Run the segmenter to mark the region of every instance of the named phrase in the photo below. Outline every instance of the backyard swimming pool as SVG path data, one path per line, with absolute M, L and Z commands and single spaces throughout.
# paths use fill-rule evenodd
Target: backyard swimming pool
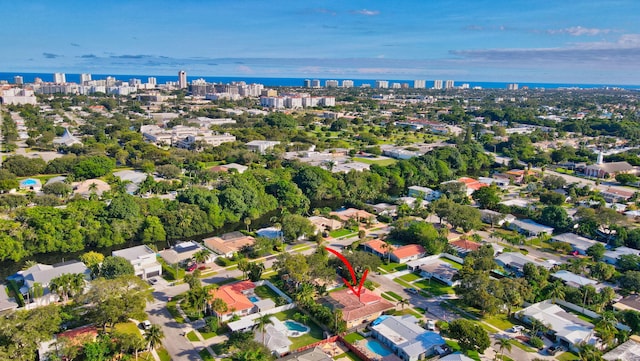
M 302 324 L 292 320 L 286 320 L 283 322 L 288 331 L 288 336 L 293 337 L 301 336 L 301 335 L 309 332 L 310 328 Z
M 251 296 L 247 298 L 253 303 L 255 303 L 259 301 L 260 299 L 256 296 Z
M 375 340 L 367 340 L 366 344 L 366 348 L 370 351 L 374 353 L 383 357 L 390 355 L 392 352 L 377 341 Z

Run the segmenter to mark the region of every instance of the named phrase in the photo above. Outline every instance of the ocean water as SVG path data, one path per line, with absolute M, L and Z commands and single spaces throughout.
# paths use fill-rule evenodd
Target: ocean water
M 230 77 L 208 76 L 196 76 L 188 76 L 188 82 L 202 78 L 209 82 L 222 83 L 227 83 L 241 81 L 248 83 L 259 83 L 268 86 L 276 87 L 280 86 L 287 87 L 303 87 L 305 79 L 319 79 L 324 86 L 325 81 L 331 79 L 338 80 L 340 84 L 345 79 L 327 78 L 280 78 L 248 77 L 238 76 Z M 640 90 L 640 85 L 593 84 L 553 83 L 537 83 L 517 82 L 520 87 L 527 86 L 531 88 L 557 89 L 560 88 L 601 88 L 611 87 L 638 90 Z M 168 76 L 164 75 L 149 75 L 109 74 L 92 74 L 92 80 L 100 80 L 110 76 L 114 77 L 118 80 L 127 81 L 133 78 L 139 79 L 146 84 L 148 76 L 157 78 L 157 84 L 164 84 L 167 82 L 178 82 L 177 71 L 175 75 Z M 53 81 L 53 73 L 30 73 L 8 72 L 0 72 L 0 80 L 5 80 L 13 84 L 14 76 L 19 75 L 23 77 L 25 83 L 31 83 L 37 76 L 47 83 Z M 456 87 L 467 82 L 472 87 L 479 86 L 485 89 L 507 89 L 508 82 L 479 82 L 460 80 L 455 80 Z M 408 83 L 411 88 L 413 85 L 413 79 L 398 80 L 381 78 L 375 79 L 354 79 L 350 78 L 354 81 L 354 86 L 358 87 L 364 84 L 369 84 L 373 87 L 376 80 L 388 80 L 390 85 L 395 82 L 398 83 Z M 67 82 L 72 82 L 79 83 L 80 79 L 80 74 L 65 73 Z M 433 80 L 427 80 L 426 86 L 429 87 L 433 86 Z

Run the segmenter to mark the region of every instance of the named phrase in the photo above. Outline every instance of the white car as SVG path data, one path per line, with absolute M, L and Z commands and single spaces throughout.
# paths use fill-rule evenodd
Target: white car
M 436 330 L 436 325 L 434 320 L 428 320 L 426 326 L 427 330 L 434 331 Z
M 518 332 L 522 332 L 525 328 L 525 327 L 520 325 L 516 325 L 509 329 L 508 330 L 509 332 L 518 333 Z
M 151 329 L 151 324 L 149 320 L 146 320 L 142 322 L 142 325 L 145 330 L 149 329 L 150 327 Z

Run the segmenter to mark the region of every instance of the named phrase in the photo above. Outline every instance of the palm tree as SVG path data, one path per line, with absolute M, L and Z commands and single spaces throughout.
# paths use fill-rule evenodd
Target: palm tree
M 599 321 L 596 325 L 596 329 L 598 330 L 599 336 L 602 339 L 603 347 L 608 346 L 615 340 L 617 319 L 612 311 L 605 311 Z
M 144 337 L 147 343 L 149 348 L 153 351 L 157 345 L 161 343 L 161 341 L 164 337 L 163 331 L 162 330 L 160 326 L 153 324 L 150 328 L 145 331 L 145 333 Z
M 274 323 L 271 319 L 271 315 L 264 315 L 260 314 L 260 315 L 256 320 L 257 329 L 262 333 L 262 344 L 266 346 L 265 341 L 266 343 L 266 326 Z
M 193 257 L 196 263 L 202 264 L 206 261 L 208 257 L 211 253 L 209 250 L 205 249 L 202 249 L 195 253 Z
M 214 298 L 211 302 L 211 308 L 214 312 L 218 320 L 218 324 L 220 324 L 220 320 L 222 316 L 222 314 L 228 311 L 228 306 L 222 299 L 218 298 Z
M 37 262 L 33 260 L 28 260 L 26 261 L 25 261 L 21 269 L 22 270 L 26 270 L 38 264 L 37 263 Z
M 601 360 L 601 353 L 596 349 L 594 345 L 584 343 L 580 347 L 579 357 L 581 361 L 597 361 Z
M 494 346 L 498 346 L 500 351 L 500 358 L 503 359 L 504 352 L 504 348 L 511 352 L 512 344 L 508 338 L 499 338 L 494 344 Z M 496 355 L 496 360 L 497 358 L 497 353 Z
M 314 300 L 316 293 L 316 289 L 312 284 L 306 283 L 302 283 L 294 295 L 294 299 L 299 303 L 303 305 L 307 305 L 311 304 Z
M 33 285 L 32 289 L 30 291 L 30 295 L 32 298 L 34 302 L 38 299 L 44 295 L 44 289 L 41 283 L 37 282 L 36 281 Z
M 392 245 L 386 240 L 385 240 L 383 244 L 381 246 L 382 249 L 384 249 L 387 256 L 387 263 L 390 263 L 390 260 L 391 252 L 393 249 Z
M 146 340 L 140 337 L 134 337 L 133 339 L 132 337 L 131 348 L 134 350 L 136 361 L 138 360 L 138 355 L 140 350 L 144 349 L 146 346 Z
M 401 309 L 405 309 L 403 308 L 410 303 L 409 299 L 403 298 L 397 303 L 401 306 Z
M 564 285 L 559 281 L 557 281 L 551 284 L 551 288 L 549 292 L 549 297 L 553 300 L 551 301 L 555 304 L 558 299 L 563 300 L 564 300 L 565 294 L 564 289 Z

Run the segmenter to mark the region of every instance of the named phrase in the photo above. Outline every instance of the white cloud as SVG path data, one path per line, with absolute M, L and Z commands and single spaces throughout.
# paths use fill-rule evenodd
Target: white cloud
M 374 10 L 363 9 L 359 10 L 355 10 L 350 13 L 357 14 L 367 16 L 375 16 L 380 14 L 380 11 Z
M 547 33 L 552 35 L 561 34 L 567 34 L 573 36 L 595 36 L 600 35 L 607 34 L 613 31 L 612 29 L 587 28 L 581 26 L 576 26 L 562 29 L 555 29 L 547 30 Z

